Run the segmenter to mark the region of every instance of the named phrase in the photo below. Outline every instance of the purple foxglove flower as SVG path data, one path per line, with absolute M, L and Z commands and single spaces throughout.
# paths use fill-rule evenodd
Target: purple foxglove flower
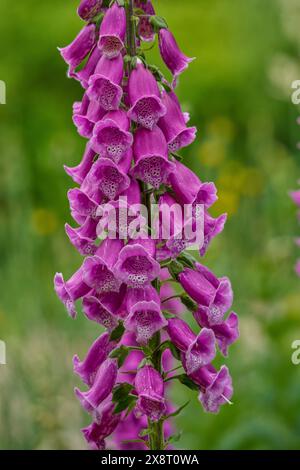
M 115 277 L 126 284 L 131 287 L 143 288 L 159 276 L 160 268 L 160 264 L 154 259 L 155 253 L 155 240 L 140 240 L 134 240 L 126 245 L 119 254 L 114 270 Z
M 100 406 L 97 412 L 101 416 L 98 418 L 99 422 L 94 422 L 89 426 L 81 430 L 91 450 L 105 450 L 106 446 L 105 439 L 113 433 L 117 427 L 120 422 L 121 418 L 121 414 L 114 414 L 114 410 L 115 406 L 110 400 L 108 402 Z
M 81 162 L 78 166 L 72 168 L 65 165 L 64 168 L 66 173 L 72 178 L 75 183 L 81 184 L 89 172 L 93 164 L 96 154 L 92 148 L 91 147 L 89 141 L 86 146 L 85 152 L 83 158 Z
M 161 184 L 166 182 L 170 173 L 174 170 L 174 164 L 168 160 L 168 154 L 167 145 L 162 132 L 156 125 L 152 131 L 141 128 L 135 133 L 134 140 L 133 151 L 135 160 L 135 164 L 131 171 L 132 176 L 152 185 L 153 187 L 158 188 Z
M 81 267 L 69 280 L 65 282 L 62 273 L 56 273 L 54 280 L 54 287 L 56 292 L 58 296 L 65 306 L 69 314 L 73 318 L 75 318 L 77 314 L 75 304 L 76 301 L 84 296 L 89 293 L 91 289 L 83 280 L 83 274 Z
M 68 197 L 70 205 L 71 214 L 75 221 L 79 223 L 79 224 L 84 223 L 87 217 L 96 218 L 97 211 L 98 207 L 98 204 L 90 198 L 81 190 L 77 188 L 75 188 L 68 191 Z
M 166 113 L 166 109 L 162 102 L 158 85 L 154 77 L 150 71 L 146 69 L 142 63 L 138 63 L 135 69 L 130 74 L 128 86 L 129 101 L 131 107 L 128 113 L 130 119 L 136 122 L 146 128 L 152 130 L 159 119 L 161 117 Z
M 87 392 L 81 392 L 77 387 L 74 391 L 82 406 L 87 412 L 91 413 L 95 417 L 100 415 L 97 413 L 97 409 L 102 402 L 110 395 L 115 384 L 117 378 L 117 374 L 118 368 L 116 359 L 106 359 L 99 368 L 95 378 L 92 386 Z
M 91 288 L 95 290 L 97 294 L 100 294 L 108 292 L 119 292 L 119 290 L 121 283 L 115 276 L 113 272 L 114 267 L 119 254 L 123 246 L 123 241 L 116 239 L 105 239 L 96 252 L 95 256 L 86 258 L 83 264 L 82 270 L 83 274 L 82 275 L 85 283 Z
M 135 0 L 134 3 L 135 8 L 143 10 L 146 16 L 140 16 L 139 19 L 138 30 L 138 34 L 141 39 L 146 42 L 151 42 L 155 39 L 155 34 L 152 26 L 149 20 L 149 16 L 155 15 L 155 11 L 151 1 L 149 0 L 143 1 L 139 0 Z
M 177 97 L 174 92 L 167 93 L 165 90 L 162 94 L 162 101 L 166 108 L 166 114 L 160 118 L 158 124 L 165 136 L 168 146 L 170 152 L 178 152 L 180 149 L 189 145 L 195 140 L 196 136 L 197 128 L 193 127 L 188 128 L 186 125 L 185 118 L 183 114 Z
M 58 48 L 61 55 L 69 67 L 68 75 L 69 77 L 73 76 L 75 70 L 89 53 L 92 49 L 95 44 L 96 38 L 96 24 L 90 24 L 85 26 L 74 40 L 70 45 L 63 48 Z
M 129 130 L 130 126 L 130 122 L 125 111 L 119 110 L 117 111 L 112 111 L 106 114 L 101 122 L 98 122 L 95 127 L 93 133 L 93 137 L 91 141 L 91 146 L 101 157 L 110 158 L 116 163 L 124 156 L 131 146 L 133 142 L 133 137 Z
M 83 67 L 79 70 L 73 74 L 73 78 L 74 78 L 81 83 L 81 86 L 85 89 L 89 88 L 88 87 L 88 83 L 90 78 L 95 71 L 97 65 L 102 55 L 102 53 L 97 46 L 95 46 L 90 55 L 87 61 Z
M 101 302 L 101 298 L 99 299 L 94 296 L 88 296 L 84 297 L 83 302 L 83 311 L 85 315 L 88 319 L 97 323 L 101 325 L 111 332 L 117 327 L 118 323 L 118 319 L 115 314 L 117 310 L 116 306 L 119 306 L 118 297 L 120 296 L 113 296 L 114 293 L 104 294 L 104 296 L 110 295 L 108 300 L 106 296 L 106 301 L 110 300 L 111 307 L 109 307 L 103 302 Z
M 88 194 L 88 196 L 97 201 L 102 201 L 105 197 L 111 200 L 116 198 L 117 196 L 128 188 L 130 184 L 130 179 L 127 175 L 130 166 L 131 158 L 131 152 L 128 152 L 118 165 L 108 158 L 101 158 L 96 161 L 84 181 L 81 189 Z
M 163 60 L 173 75 L 173 86 L 176 86 L 177 79 L 180 74 L 188 67 L 189 63 L 193 61 L 195 58 L 190 58 L 184 55 L 180 49 L 172 33 L 167 29 L 161 29 L 159 33 L 159 46 L 161 55 Z
M 188 375 L 196 371 L 200 368 L 210 363 L 214 359 L 216 354 L 215 345 L 215 335 L 211 329 L 203 328 L 197 337 L 186 322 L 180 319 L 170 319 L 168 323 L 168 328 L 167 330 L 171 340 L 179 350 L 183 352 L 185 356 L 185 365 Z
M 239 327 L 238 316 L 233 312 L 229 315 L 227 319 L 221 323 L 211 325 L 209 319 L 208 313 L 206 308 L 199 307 L 198 311 L 194 313 L 194 317 L 200 326 L 212 329 L 214 333 L 220 350 L 223 355 L 226 356 L 228 355 L 228 347 L 236 341 L 239 337 Z
M 93 385 L 96 374 L 101 364 L 107 359 L 108 355 L 113 349 L 115 346 L 115 342 L 111 342 L 109 338 L 109 333 L 104 333 L 96 339 L 90 348 L 85 359 L 82 362 L 76 354 L 73 358 L 74 372 L 81 378 L 84 383 L 90 387 Z
M 68 237 L 71 243 L 81 255 L 85 256 L 90 255 L 94 255 L 97 249 L 97 247 L 94 242 L 94 240 L 83 235 L 76 229 L 72 228 L 69 224 L 65 224 L 65 230 Z
M 136 391 L 138 395 L 138 399 L 137 406 L 140 412 L 144 414 L 154 421 L 158 421 L 166 413 L 166 406 L 164 396 L 164 383 L 162 378 L 158 371 L 151 366 L 146 366 L 141 369 L 139 369 L 136 375 L 135 384 Z
M 95 17 L 101 11 L 103 0 L 81 0 L 80 4 L 77 11 L 79 16 L 84 20 L 89 20 Z
M 147 428 L 147 420 L 146 416 L 137 417 L 135 413 L 131 412 L 126 418 L 122 418 L 116 430 L 113 435 L 113 441 L 117 450 L 147 450 L 147 445 L 140 442 L 129 442 L 135 440 L 140 439 L 140 432 Z
M 177 316 L 183 313 L 183 305 L 179 299 L 172 299 L 165 301 L 164 300 L 170 297 L 175 294 L 175 290 L 172 287 L 171 283 L 164 282 L 160 289 L 160 298 L 163 303 L 164 309 Z M 163 268 L 165 269 L 161 269 L 160 276 L 160 281 L 165 281 L 172 278 L 171 277 L 167 268 Z
M 222 232 L 227 219 L 227 214 L 223 214 L 217 218 L 216 219 L 210 216 L 208 212 L 205 211 L 204 216 L 204 242 L 199 252 L 200 256 L 204 256 L 207 250 L 212 239 Z
M 103 109 L 107 111 L 113 110 L 117 110 L 120 104 L 123 92 L 121 86 L 124 69 L 123 59 L 121 55 L 111 60 L 103 56 L 101 58 L 98 63 L 94 73 L 89 80 L 89 85 L 87 89 L 87 94 L 91 100 L 98 101 Z
M 230 403 L 230 400 L 233 394 L 232 381 L 227 366 L 222 366 L 219 372 L 215 376 L 213 380 L 209 386 L 205 390 L 200 392 L 199 399 L 205 411 L 211 413 L 217 414 L 223 404 Z
M 169 182 L 171 186 L 176 198 L 180 204 L 191 204 L 195 199 L 201 185 L 201 181 L 195 173 L 183 164 L 176 160 L 174 163 L 174 170 L 169 176 Z
M 227 277 L 218 278 L 204 266 L 199 263 L 195 263 L 195 270 L 186 267 L 183 272 L 179 274 L 178 279 L 182 286 L 191 298 L 206 310 L 210 325 L 215 325 L 222 323 L 225 312 L 231 307 L 233 299 L 233 294 L 230 281 Z
M 127 309 L 129 314 L 125 321 L 124 325 L 128 331 L 133 331 L 136 335 L 136 339 L 139 344 L 147 344 L 148 342 L 155 333 L 167 326 L 168 323 L 161 312 L 160 302 L 160 298 L 156 290 L 152 286 L 148 286 L 141 289 L 129 289 L 127 297 Z
M 117 57 L 124 48 L 124 43 L 126 31 L 126 15 L 124 7 L 119 7 L 117 3 L 114 3 L 112 7 L 108 9 L 105 15 L 100 27 L 98 47 L 107 58 L 111 59 Z
M 93 130 L 97 122 L 102 119 L 105 114 L 105 112 L 100 105 L 98 101 L 89 101 L 88 99 L 89 103 L 86 110 L 84 109 L 76 110 L 73 114 L 73 121 L 76 127 L 79 134 L 80 135 L 85 138 L 91 138 L 93 134 Z

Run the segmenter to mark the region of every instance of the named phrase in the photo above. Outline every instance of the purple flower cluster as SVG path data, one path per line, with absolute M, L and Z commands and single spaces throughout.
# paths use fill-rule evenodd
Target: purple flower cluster
M 291 192 L 290 195 L 295 204 L 300 208 L 300 190 L 296 190 Z M 300 259 L 299 259 L 296 264 L 295 270 L 298 276 L 300 277 Z M 296 239 L 296 243 L 300 248 L 300 238 L 298 238 Z M 300 220 L 300 213 L 299 211 L 298 216 L 299 222 Z M 299 183 L 300 185 L 300 180 Z
M 203 182 L 178 159 L 177 152 L 195 141 L 197 128 L 188 126 L 189 116 L 183 112 L 174 90 L 179 76 L 192 60 L 181 52 L 172 34 L 156 15 L 151 1 L 131 0 L 110 3 L 104 0 L 82 0 L 77 12 L 86 23 L 81 32 L 69 46 L 59 50 L 68 67 L 68 75 L 79 81 L 84 91 L 82 101 L 73 105 L 73 120 L 79 134 L 88 140 L 81 163 L 75 167 L 65 167 L 65 171 L 79 186 L 68 191 L 71 214 L 77 225 L 76 229 L 66 224 L 66 233 L 74 247 L 84 257 L 81 266 L 67 281 L 60 272 L 54 276 L 55 291 L 73 319 L 77 314 L 77 303 L 80 299 L 84 316 L 105 329 L 89 350 L 84 360 L 74 355 L 74 371 L 88 388 L 85 392 L 75 387 L 75 394 L 82 406 L 92 416 L 92 424 L 81 431 L 91 449 L 103 449 L 107 446 L 120 449 L 137 449 L 156 448 L 155 435 L 157 423 L 163 431 L 163 446 L 167 447 L 173 429 L 168 420 L 174 409 L 167 399 L 166 391 L 171 381 L 177 379 L 199 391 L 199 399 L 205 411 L 217 414 L 222 404 L 230 403 L 233 391 L 231 378 L 227 367 L 223 366 L 218 371 L 212 364 L 218 347 L 223 356 L 227 356 L 229 346 L 238 338 L 238 319 L 235 313 L 225 314 L 232 306 L 233 296 L 230 281 L 225 277 L 219 278 L 184 251 L 191 241 L 177 238 L 177 216 L 170 237 L 165 238 L 161 232 L 158 240 L 151 237 L 151 227 L 147 236 L 131 237 L 126 226 L 117 226 L 118 238 L 107 237 L 99 243 L 97 228 L 105 223 L 102 209 L 108 203 L 118 211 L 149 202 L 149 197 L 161 207 L 192 205 L 192 226 L 198 217 L 197 209 L 200 204 L 204 209 L 203 243 L 199 247 L 199 256 L 203 257 L 212 239 L 222 231 L 226 220 L 226 213 L 214 219 L 208 211 L 217 199 L 215 184 Z M 161 56 L 172 75 L 172 83 L 168 83 L 157 68 L 147 65 L 142 48 L 142 41 L 152 41 L 158 33 Z M 182 317 L 187 310 L 191 311 L 200 328 L 196 334 Z M 175 369 L 184 368 L 178 376 L 174 370 L 174 356 L 178 362 Z M 173 282 L 186 293 L 177 295 Z M 121 196 L 127 196 L 127 203 L 122 203 Z M 132 21 L 134 12 L 139 22 Z

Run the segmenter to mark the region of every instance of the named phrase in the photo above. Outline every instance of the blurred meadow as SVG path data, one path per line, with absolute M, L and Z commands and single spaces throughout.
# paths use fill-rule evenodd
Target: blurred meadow
M 231 278 L 235 294 L 234 310 L 240 315 L 241 339 L 231 350 L 227 361 L 235 384 L 234 405 L 224 407 L 218 416 L 205 415 L 191 392 L 192 403 L 177 420 L 178 428 L 184 432 L 177 447 L 188 449 L 300 449 L 300 367 L 291 363 L 291 343 L 300 337 L 300 283 L 293 271 L 297 253 L 293 240 L 299 230 L 296 219 L 296 209 L 287 195 L 300 177 L 300 156 L 296 148 L 300 133 L 295 121 L 300 111 L 291 102 L 291 83 L 300 77 L 300 5 L 298 0 L 155 0 L 157 14 L 165 17 L 187 55 L 198 57 L 179 81 L 178 94 L 198 131 L 198 138 L 195 144 L 183 153 L 187 162 L 203 179 L 216 181 L 220 197 L 213 213 L 228 212 L 229 218 L 224 231 L 212 244 L 204 262 L 219 275 L 227 275 Z M 88 419 L 73 396 L 73 386 L 79 383 L 72 373 L 72 356 L 76 353 L 83 357 L 91 341 L 98 336 L 99 330 L 79 314 L 77 321 L 70 320 L 53 292 L 53 274 L 61 270 L 67 278 L 80 263 L 80 257 L 70 245 L 64 232 L 64 221 L 71 223 L 66 192 L 73 184 L 63 170 L 63 164 L 74 165 L 80 161 L 85 141 L 78 136 L 71 119 L 72 103 L 80 99 L 82 92 L 78 83 L 66 79 L 66 67 L 55 47 L 70 43 L 82 25 L 75 11 L 79 0 L 26 0 L 18 1 L 0 0 L 0 77 L 7 85 L 7 105 L 0 105 L 0 251 L 0 338 L 7 344 L 7 365 L 0 365 L 0 449 L 85 449 L 79 429 Z M 174 387 L 172 394 L 178 406 L 186 402 L 187 389 Z M 157 54 L 151 51 L 153 62 L 159 59 Z

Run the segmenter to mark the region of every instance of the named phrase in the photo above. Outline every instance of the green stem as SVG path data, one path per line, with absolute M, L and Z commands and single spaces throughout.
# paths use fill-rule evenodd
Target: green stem
M 134 15 L 133 0 L 126 0 L 125 4 L 127 23 L 127 53 L 131 58 L 135 57 L 137 52 L 136 41 L 136 25 Z M 148 427 L 150 432 L 149 437 L 149 444 L 150 450 L 164 450 L 164 440 L 163 421 L 154 422 L 149 419 L 148 422 Z M 161 362 L 161 352 L 159 348 L 162 340 L 159 331 L 154 337 L 152 354 L 151 359 L 153 366 L 160 374 L 162 373 Z M 147 186 L 143 183 L 141 183 L 141 187 L 143 198 L 148 210 L 150 233 L 151 231 L 151 193 L 148 193 Z M 130 73 L 133 65 L 129 63 L 128 73 Z

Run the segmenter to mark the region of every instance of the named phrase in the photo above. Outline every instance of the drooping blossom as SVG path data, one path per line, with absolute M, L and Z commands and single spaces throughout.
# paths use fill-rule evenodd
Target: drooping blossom
M 126 16 L 125 9 L 121 7 L 115 2 L 112 7 L 108 9 L 101 24 L 99 35 L 98 47 L 107 58 L 111 59 L 117 57 L 120 53 L 124 47 L 124 43 L 126 31 Z
M 145 366 L 136 373 L 135 386 L 138 396 L 138 401 L 137 406 L 140 411 L 154 421 L 158 421 L 164 414 L 166 410 L 166 407 L 164 395 L 164 385 L 163 380 L 158 371 L 151 366 Z
M 79 16 L 84 20 L 88 21 L 94 17 L 101 11 L 103 0 L 81 0 L 80 4 L 77 11 Z

